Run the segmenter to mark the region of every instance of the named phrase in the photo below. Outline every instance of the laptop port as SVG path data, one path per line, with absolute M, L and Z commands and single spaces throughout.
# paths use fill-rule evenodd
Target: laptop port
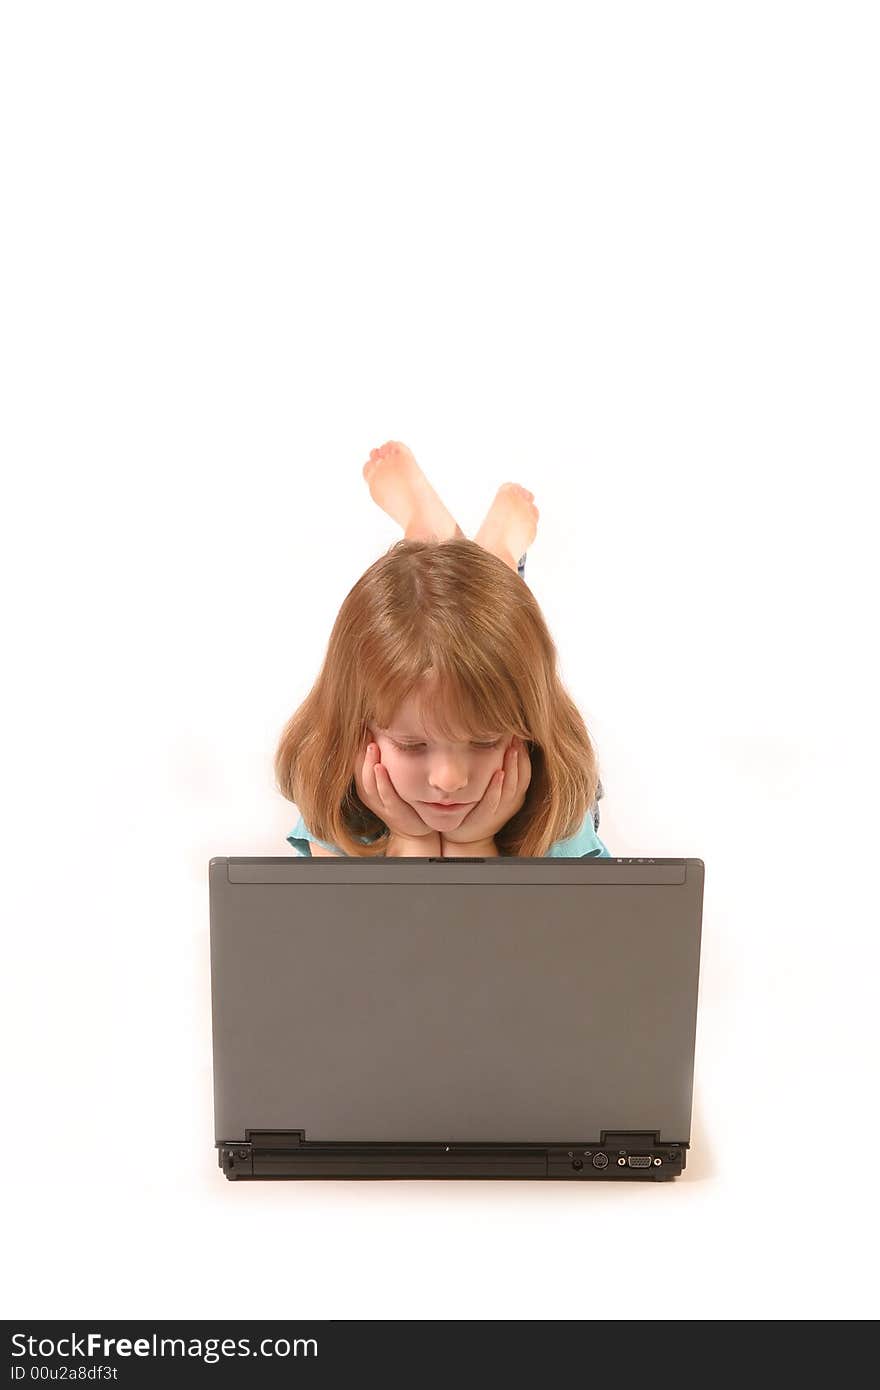
M 598 1152 L 593 1156 L 592 1163 L 593 1166 L 598 1169 L 603 1169 L 607 1167 L 609 1162 L 608 1156 L 602 1152 Z
M 632 1168 L 645 1168 L 650 1167 L 652 1161 L 650 1155 L 630 1155 L 628 1158 L 628 1165 Z

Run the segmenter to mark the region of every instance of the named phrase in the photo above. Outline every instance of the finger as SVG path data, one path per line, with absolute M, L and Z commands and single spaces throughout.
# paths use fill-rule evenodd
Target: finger
M 504 780 L 507 793 L 511 798 L 515 797 L 518 787 L 518 772 L 519 768 L 516 742 L 514 741 L 509 748 L 504 762 L 505 770 L 505 776 Z
M 378 797 L 378 787 L 375 775 L 375 754 L 371 752 L 370 744 L 366 746 L 364 756 L 361 776 L 368 799 Z
M 386 787 L 387 771 L 378 759 L 377 750 L 367 755 L 370 757 L 370 764 L 373 775 L 373 781 L 376 788 L 377 794 L 384 807 L 386 803 L 385 791 Z
M 519 751 L 518 760 L 518 776 L 519 790 L 524 794 L 528 788 L 531 780 L 532 767 L 531 760 L 528 753 L 528 749 L 523 745 Z
M 385 807 L 395 808 L 403 804 L 391 780 L 388 772 L 383 764 L 377 763 L 375 767 L 375 774 L 380 796 Z

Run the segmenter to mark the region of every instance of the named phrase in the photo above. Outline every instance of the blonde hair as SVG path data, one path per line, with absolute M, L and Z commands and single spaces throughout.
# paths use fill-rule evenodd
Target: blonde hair
M 444 541 L 400 540 L 370 567 L 347 594 L 333 627 L 324 661 L 313 688 L 284 728 L 275 757 L 275 776 L 280 793 L 297 805 L 313 835 L 352 856 L 373 857 L 386 853 L 389 829 L 359 798 L 354 777 L 355 761 L 365 747 L 367 727 L 388 728 L 401 704 L 413 695 L 421 711 L 430 703 L 428 726 L 453 739 L 483 738 L 488 730 L 526 742 L 532 770 L 524 804 L 494 837 L 500 855 L 542 858 L 554 842 L 576 834 L 595 800 L 599 779 L 595 753 L 583 719 L 557 674 L 557 651 L 532 591 L 512 568 L 473 540 L 458 538 Z M 368 845 L 357 837 L 374 837 Z

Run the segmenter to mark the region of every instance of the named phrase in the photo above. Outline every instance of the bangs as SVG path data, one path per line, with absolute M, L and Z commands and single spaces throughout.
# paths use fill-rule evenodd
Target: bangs
M 510 681 L 489 682 L 483 677 L 465 671 L 457 664 L 436 660 L 418 672 L 399 672 L 389 678 L 373 702 L 373 714 L 379 727 L 388 729 L 404 703 L 412 700 L 422 727 L 429 736 L 437 735 L 452 742 L 463 742 L 513 734 L 528 738 Z

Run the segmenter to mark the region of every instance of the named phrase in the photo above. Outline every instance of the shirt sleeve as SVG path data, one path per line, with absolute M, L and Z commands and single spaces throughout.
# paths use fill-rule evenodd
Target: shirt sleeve
M 301 857 L 311 857 L 311 843 L 318 843 L 338 856 L 342 854 L 338 847 L 320 840 L 308 829 L 302 816 L 300 815 L 295 825 L 286 837 L 287 842 L 291 844 L 296 854 Z
M 546 857 L 611 857 L 610 852 L 596 832 L 593 811 L 588 811 L 578 832 L 568 839 L 555 842 L 550 848 Z

